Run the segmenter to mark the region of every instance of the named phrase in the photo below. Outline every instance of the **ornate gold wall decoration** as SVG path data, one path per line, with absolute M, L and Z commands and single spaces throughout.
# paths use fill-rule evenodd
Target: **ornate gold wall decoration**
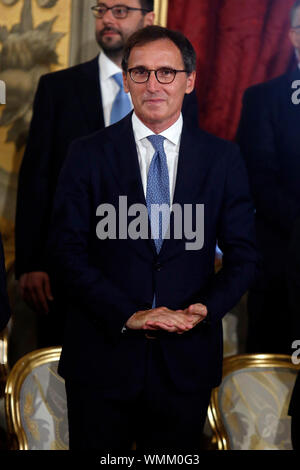
M 37 4 L 42 8 L 50 8 L 55 5 L 59 1 L 57 0 L 36 0 Z M 3 4 L 7 6 L 12 6 L 16 4 L 20 0 L 0 0 L 2 4 Z
M 6 85 L 7 90 L 6 95 L 6 99 L 7 103 L 0 119 L 0 126 L 8 126 L 6 142 L 13 142 L 18 150 L 22 148 L 26 141 L 28 130 L 28 125 L 31 119 L 32 112 L 31 108 L 37 84 L 41 75 L 50 71 L 52 65 L 58 65 L 58 58 L 56 50 L 57 43 L 65 34 L 52 32 L 57 16 L 48 21 L 43 22 L 34 27 L 33 23 L 31 7 L 31 0 L 25 0 L 21 16 L 19 23 L 13 25 L 9 31 L 5 26 L 1 28 L 0 41 L 2 44 L 2 50 L 0 54 L 0 77 Z
M 71 12 L 71 0 L 0 0 L 0 80 L 4 81 L 6 86 L 6 105 L 0 105 L 0 230 L 3 235 L 6 255 L 10 256 L 14 246 L 13 237 L 17 181 L 17 177 L 24 150 L 24 146 L 28 132 L 32 114 L 32 105 L 37 85 L 41 75 L 68 66 L 69 44 Z

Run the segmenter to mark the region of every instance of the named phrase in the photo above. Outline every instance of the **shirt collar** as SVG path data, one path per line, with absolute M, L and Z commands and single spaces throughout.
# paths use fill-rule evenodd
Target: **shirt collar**
M 112 60 L 107 57 L 103 51 L 99 54 L 98 64 L 99 63 L 100 78 L 104 81 L 110 78 L 117 73 L 119 73 L 121 70 Z
M 175 145 L 178 145 L 181 136 L 183 121 L 182 113 L 180 113 L 178 120 L 171 126 L 160 134 Z M 154 135 L 154 132 L 145 125 L 137 116 L 133 111 L 132 120 L 132 124 L 134 133 L 136 140 L 141 140 L 151 135 Z

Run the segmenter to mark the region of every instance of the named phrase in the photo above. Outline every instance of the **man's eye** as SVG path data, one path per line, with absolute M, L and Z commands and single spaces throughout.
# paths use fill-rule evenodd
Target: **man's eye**
M 124 7 L 116 7 L 114 10 L 117 15 L 122 15 L 126 14 L 127 9 Z
M 173 74 L 173 70 L 169 69 L 160 69 L 159 72 L 160 74 L 165 76 L 169 76 Z
M 135 75 L 145 75 L 143 74 L 147 73 L 145 69 L 135 69 L 134 72 Z

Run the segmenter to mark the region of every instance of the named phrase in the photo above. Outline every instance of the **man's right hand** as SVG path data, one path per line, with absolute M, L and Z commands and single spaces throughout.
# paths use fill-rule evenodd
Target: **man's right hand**
M 29 272 L 31 273 L 26 273 L 21 276 L 19 281 L 21 296 L 28 305 L 39 313 L 49 313 L 49 304 L 48 302 L 53 300 L 49 276 L 46 272 Z
M 192 315 L 188 315 L 184 310 L 171 310 L 165 307 L 158 307 L 150 310 L 138 311 L 130 317 L 126 323 L 126 328 L 137 330 L 141 329 L 154 330 L 160 330 L 162 329 L 169 332 L 183 333 L 194 327 L 199 320 L 199 315 L 196 313 Z

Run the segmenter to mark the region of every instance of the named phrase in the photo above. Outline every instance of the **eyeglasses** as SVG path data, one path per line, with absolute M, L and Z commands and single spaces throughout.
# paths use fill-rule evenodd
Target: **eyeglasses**
M 95 6 L 91 7 L 91 9 L 93 13 L 96 18 L 103 18 L 105 14 L 106 14 L 108 10 L 111 10 L 113 15 L 116 19 L 123 19 L 127 17 L 130 10 L 131 11 L 139 11 L 150 12 L 151 10 L 140 8 L 136 8 L 130 7 L 123 5 L 117 5 L 112 7 L 108 7 L 104 4 L 100 4 Z
M 132 80 L 137 83 L 144 83 L 148 81 L 150 76 L 151 72 L 155 72 L 154 73 L 158 82 L 162 84 L 169 84 L 173 82 L 175 78 L 177 73 L 182 72 L 188 72 L 185 70 L 179 70 L 163 67 L 156 70 L 152 70 L 141 67 L 136 67 L 127 70 Z

